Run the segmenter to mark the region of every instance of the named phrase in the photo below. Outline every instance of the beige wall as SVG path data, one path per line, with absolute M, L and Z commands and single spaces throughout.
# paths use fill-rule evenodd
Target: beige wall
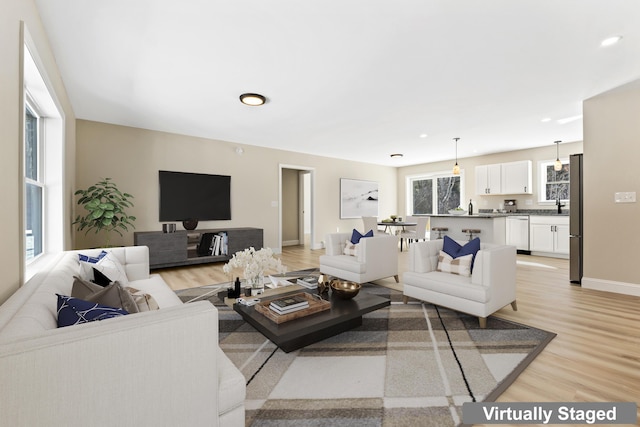
M 538 203 L 540 190 L 539 179 L 539 162 L 552 160 L 556 159 L 556 146 L 551 141 L 548 146 L 539 148 L 520 150 L 475 157 L 458 159 L 461 170 L 465 195 L 462 205 L 466 210 L 470 198 L 473 200 L 474 210 L 483 209 L 497 209 L 505 199 L 517 199 L 518 209 L 556 209 L 555 205 Z M 523 160 L 532 160 L 532 175 L 533 195 L 494 195 L 476 194 L 475 167 L 480 165 L 504 163 Z M 406 167 L 398 168 L 398 208 L 401 215 L 406 215 L 407 198 L 405 189 L 407 177 L 420 174 L 451 171 L 454 161 L 447 161 Z M 583 142 L 573 142 L 560 144 L 559 151 L 561 158 L 568 158 L 569 155 L 583 152 Z M 531 204 L 527 205 L 528 200 Z
M 213 140 L 80 120 L 77 120 L 77 188 L 85 188 L 103 177 L 111 177 L 121 189 L 134 195 L 135 208 L 130 212 L 138 218 L 135 224 L 137 231 L 162 230 L 158 218 L 158 169 L 230 175 L 232 184 L 232 221 L 205 221 L 197 227 L 239 227 L 248 226 L 264 228 L 264 244 L 276 250 L 279 246 L 279 174 L 281 165 L 313 169 L 315 178 L 315 244 L 318 245 L 326 233 L 361 227 L 361 220 L 339 218 L 339 198 L 340 178 L 348 178 L 379 181 L 380 190 L 380 216 L 388 216 L 396 211 L 396 168 L 387 167 Z M 100 246 L 105 238 L 92 234 L 77 233 L 76 248 Z M 111 244 L 133 244 L 133 233 L 126 233 L 123 239 L 115 235 Z M 245 152 L 239 156 L 234 149 L 240 145 Z
M 36 48 L 44 73 L 48 76 L 50 85 L 60 103 L 67 120 L 65 128 L 66 137 L 65 161 L 67 165 L 64 182 L 66 200 L 62 202 L 66 208 L 70 208 L 74 169 L 75 119 L 56 65 L 34 3 L 30 0 L 3 0 L 0 16 L 0 57 L 2 61 L 0 69 L 0 142 L 2 149 L 0 160 L 0 168 L 2 175 L 0 182 L 0 196 L 4 205 L 0 212 L 0 223 L 4 229 L 0 245 L 0 269 L 2 276 L 0 283 L 0 303 L 4 301 L 21 285 L 24 276 L 23 267 L 22 203 L 21 136 L 21 115 L 23 110 L 22 89 L 22 66 L 20 53 L 23 42 L 21 34 L 21 21 L 25 24 Z M 70 224 L 65 224 L 65 242 L 71 242 Z
M 640 295 L 640 271 L 638 267 L 640 240 L 640 207 L 639 203 L 619 204 L 614 203 L 614 192 L 640 192 L 640 173 L 637 166 L 637 160 L 640 156 L 640 79 L 629 84 L 589 99 L 584 102 L 584 222 L 584 273 L 583 286 L 593 288 Z

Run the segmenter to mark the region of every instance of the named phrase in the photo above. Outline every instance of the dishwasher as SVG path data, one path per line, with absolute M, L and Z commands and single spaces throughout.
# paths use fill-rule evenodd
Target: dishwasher
M 514 215 L 506 217 L 506 244 L 516 246 L 518 251 L 529 251 L 529 216 L 521 215 Z

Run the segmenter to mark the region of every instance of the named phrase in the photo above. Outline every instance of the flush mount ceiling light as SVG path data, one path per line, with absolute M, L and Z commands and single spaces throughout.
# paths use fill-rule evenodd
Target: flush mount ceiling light
M 459 175 L 460 173 L 460 168 L 457 161 L 457 145 L 459 138 L 455 137 L 457 138 L 453 138 L 455 142 L 455 160 L 456 158 L 455 164 L 452 171 L 453 175 Z
M 601 42 L 601 46 L 605 47 L 614 45 L 615 44 L 619 42 L 622 38 L 622 36 L 618 36 L 620 35 L 611 37 L 605 39 Z
M 245 93 L 239 96 L 239 98 L 242 103 L 249 106 L 260 106 L 266 103 L 266 99 L 263 95 L 252 93 Z
M 391 156 L 389 157 L 394 158 L 399 158 L 403 157 L 403 154 L 399 153 L 394 153 L 389 155 Z
M 554 163 L 554 169 L 555 171 L 559 171 L 562 170 L 562 163 L 559 158 L 559 143 L 560 145 L 561 141 L 554 141 L 554 142 L 556 145 L 557 157 Z
M 428 136 L 428 134 L 424 133 L 422 134 L 420 134 L 419 137 L 422 138 L 427 138 Z

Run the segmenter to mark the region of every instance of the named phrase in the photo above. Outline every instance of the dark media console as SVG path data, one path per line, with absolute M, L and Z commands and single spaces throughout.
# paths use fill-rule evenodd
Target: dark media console
M 134 232 L 134 245 L 149 247 L 149 261 L 150 269 L 202 264 L 228 261 L 235 252 L 251 247 L 258 249 L 263 248 L 263 229 L 245 227 L 243 228 L 232 228 L 206 229 L 189 231 L 183 230 L 170 233 L 165 233 L 161 231 L 139 232 Z M 204 233 L 226 233 L 227 241 L 227 253 L 220 255 L 209 255 L 199 256 L 197 248 Z

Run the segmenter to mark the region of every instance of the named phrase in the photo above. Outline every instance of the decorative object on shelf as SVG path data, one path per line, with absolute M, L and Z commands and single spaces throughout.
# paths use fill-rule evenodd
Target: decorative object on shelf
M 559 145 L 561 142 L 559 139 L 558 141 L 554 141 L 554 144 L 556 144 L 556 147 L 557 157 L 554 163 L 554 169 L 556 172 L 562 170 L 563 165 L 559 158 Z
M 105 178 L 84 190 L 77 190 L 74 195 L 81 195 L 76 204 L 83 206 L 88 213 L 84 216 L 78 215 L 72 224 L 78 224 L 78 231 L 86 230 L 85 234 L 94 229 L 96 234 L 103 230 L 106 232 L 106 239 L 104 247 L 109 247 L 111 232 L 115 232 L 122 236 L 121 229 L 129 232 L 129 226 L 135 228 L 133 224 L 137 217 L 126 214 L 125 209 L 134 207 L 130 199 L 134 198 L 131 194 L 121 192 L 111 178 Z
M 361 285 L 355 282 L 336 279 L 332 280 L 330 285 L 333 292 L 335 294 L 340 298 L 345 299 L 350 299 L 356 296 L 359 292 L 361 288 Z
M 455 164 L 452 171 L 453 175 L 460 175 L 460 168 L 458 164 L 457 157 L 457 148 L 458 140 L 461 138 L 455 137 L 457 138 L 453 138 L 455 142 Z
M 163 224 L 163 232 L 166 233 L 174 233 L 176 230 L 176 224 L 174 223 L 166 223 L 168 224 Z
M 268 270 L 274 270 L 278 273 L 285 273 L 287 269 L 281 262 L 281 260 L 273 256 L 273 251 L 269 248 L 262 248 L 256 251 L 254 247 L 249 248 L 235 253 L 229 261 L 223 267 L 223 271 L 228 274 L 235 268 L 242 268 L 244 271 L 244 276 L 248 284 L 256 292 L 252 292 L 253 295 L 261 293 L 264 288 L 264 273 Z
M 182 223 L 185 230 L 195 230 L 198 224 L 198 220 L 196 219 L 187 219 L 182 222 Z
M 468 206 L 468 211 L 469 215 L 473 215 L 473 206 L 471 198 Z
M 360 218 L 369 216 L 378 217 L 378 182 L 352 179 L 340 178 L 340 219 Z

